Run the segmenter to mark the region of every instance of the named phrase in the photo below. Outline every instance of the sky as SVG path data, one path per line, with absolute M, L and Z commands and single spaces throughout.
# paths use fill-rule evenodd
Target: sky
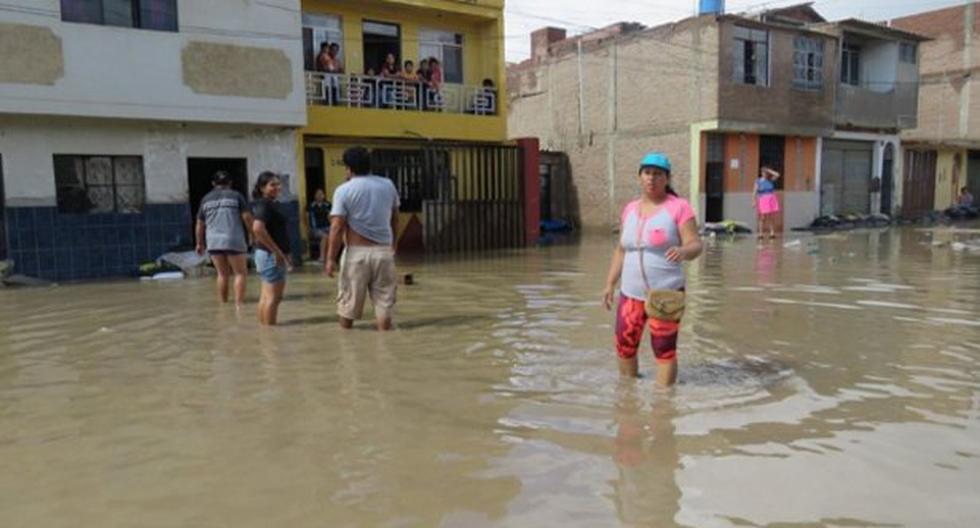
M 696 10 L 696 0 L 506 0 L 506 59 L 511 62 L 519 62 L 529 57 L 530 43 L 530 32 L 548 25 L 567 28 L 569 35 L 585 32 L 591 29 L 622 21 L 638 22 L 651 26 L 691 16 Z M 855 17 L 875 21 L 885 20 L 910 14 L 963 4 L 965 0 L 816 0 L 815 6 L 827 19 L 832 20 Z M 726 0 L 726 11 L 731 13 L 799 4 L 804 0 Z

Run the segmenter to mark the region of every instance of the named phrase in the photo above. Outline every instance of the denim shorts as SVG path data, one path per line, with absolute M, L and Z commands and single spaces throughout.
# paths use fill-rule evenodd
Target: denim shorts
M 284 282 L 286 278 L 286 264 L 277 265 L 275 255 L 262 249 L 255 249 L 254 258 L 256 269 L 262 281 L 268 283 L 272 284 Z

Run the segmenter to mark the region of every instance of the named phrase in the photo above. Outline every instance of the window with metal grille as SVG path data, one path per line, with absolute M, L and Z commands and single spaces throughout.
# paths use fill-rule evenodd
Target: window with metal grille
M 823 85 L 824 47 L 823 41 L 815 38 L 798 36 L 794 40 L 794 87 L 807 90 L 821 90 Z
M 735 30 L 734 67 L 734 76 L 737 83 L 762 86 L 769 86 L 769 31 L 736 26 Z
M 419 34 L 420 47 L 419 54 L 420 60 L 427 59 L 433 57 L 439 60 L 443 71 L 444 82 L 459 84 L 463 83 L 463 38 L 461 34 L 438 30 L 420 29 Z
M 61 17 L 63 21 L 164 31 L 178 31 L 177 6 L 177 0 L 61 0 Z
M 853 44 L 845 43 L 842 48 L 841 63 L 841 83 L 859 87 L 861 83 L 861 47 Z
M 142 156 L 96 156 L 74 155 L 54 155 L 54 164 L 58 210 L 63 213 L 141 213 L 145 203 L 145 182 Z

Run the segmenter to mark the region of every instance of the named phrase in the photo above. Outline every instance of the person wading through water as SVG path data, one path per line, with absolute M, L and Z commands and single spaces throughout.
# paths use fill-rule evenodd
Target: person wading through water
M 703 252 L 695 216 L 688 202 L 678 197 L 670 185 L 671 164 L 666 155 L 650 152 L 641 162 L 638 179 L 643 195 L 627 205 L 621 215 L 621 236 L 613 255 L 602 300 L 607 310 L 612 310 L 617 284 L 621 280 L 616 320 L 615 338 L 621 376 L 638 377 L 637 354 L 645 326 L 649 326 L 654 354 L 658 364 L 657 383 L 663 386 L 671 386 L 677 381 L 676 345 L 681 318 L 684 312 L 686 279 L 682 263 L 696 258 Z
M 343 159 L 349 180 L 338 187 L 334 194 L 328 253 L 324 269 L 327 276 L 334 277 L 336 270 L 336 262 L 342 240 L 347 244 L 341 261 L 338 285 L 338 312 L 341 328 L 351 329 L 354 321 L 362 317 L 366 298 L 370 297 L 374 306 L 376 323 L 380 331 L 392 330 L 397 284 L 395 265 L 396 239 L 400 202 L 398 192 L 390 179 L 372 175 L 370 154 L 364 147 L 353 147 L 344 152 Z
M 204 255 L 206 250 L 217 272 L 217 293 L 221 303 L 227 303 L 229 296 L 229 276 L 234 276 L 235 303 L 238 308 L 242 306 L 245 298 L 248 268 L 247 257 L 249 235 L 245 230 L 251 228 L 253 221 L 247 202 L 241 194 L 231 188 L 232 182 L 230 175 L 222 171 L 217 171 L 212 178 L 213 190 L 204 196 L 201 202 L 196 223 L 196 252 L 200 255 Z

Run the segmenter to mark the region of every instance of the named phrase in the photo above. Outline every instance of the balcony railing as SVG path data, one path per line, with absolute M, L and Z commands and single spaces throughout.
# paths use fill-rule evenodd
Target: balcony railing
M 444 84 L 437 90 L 419 82 L 360 75 L 332 74 L 317 72 L 306 72 L 307 104 L 313 105 L 360 108 L 372 108 L 402 111 L 428 111 L 460 114 L 483 115 L 495 115 L 497 111 L 497 89 L 491 88 L 453 84 Z

